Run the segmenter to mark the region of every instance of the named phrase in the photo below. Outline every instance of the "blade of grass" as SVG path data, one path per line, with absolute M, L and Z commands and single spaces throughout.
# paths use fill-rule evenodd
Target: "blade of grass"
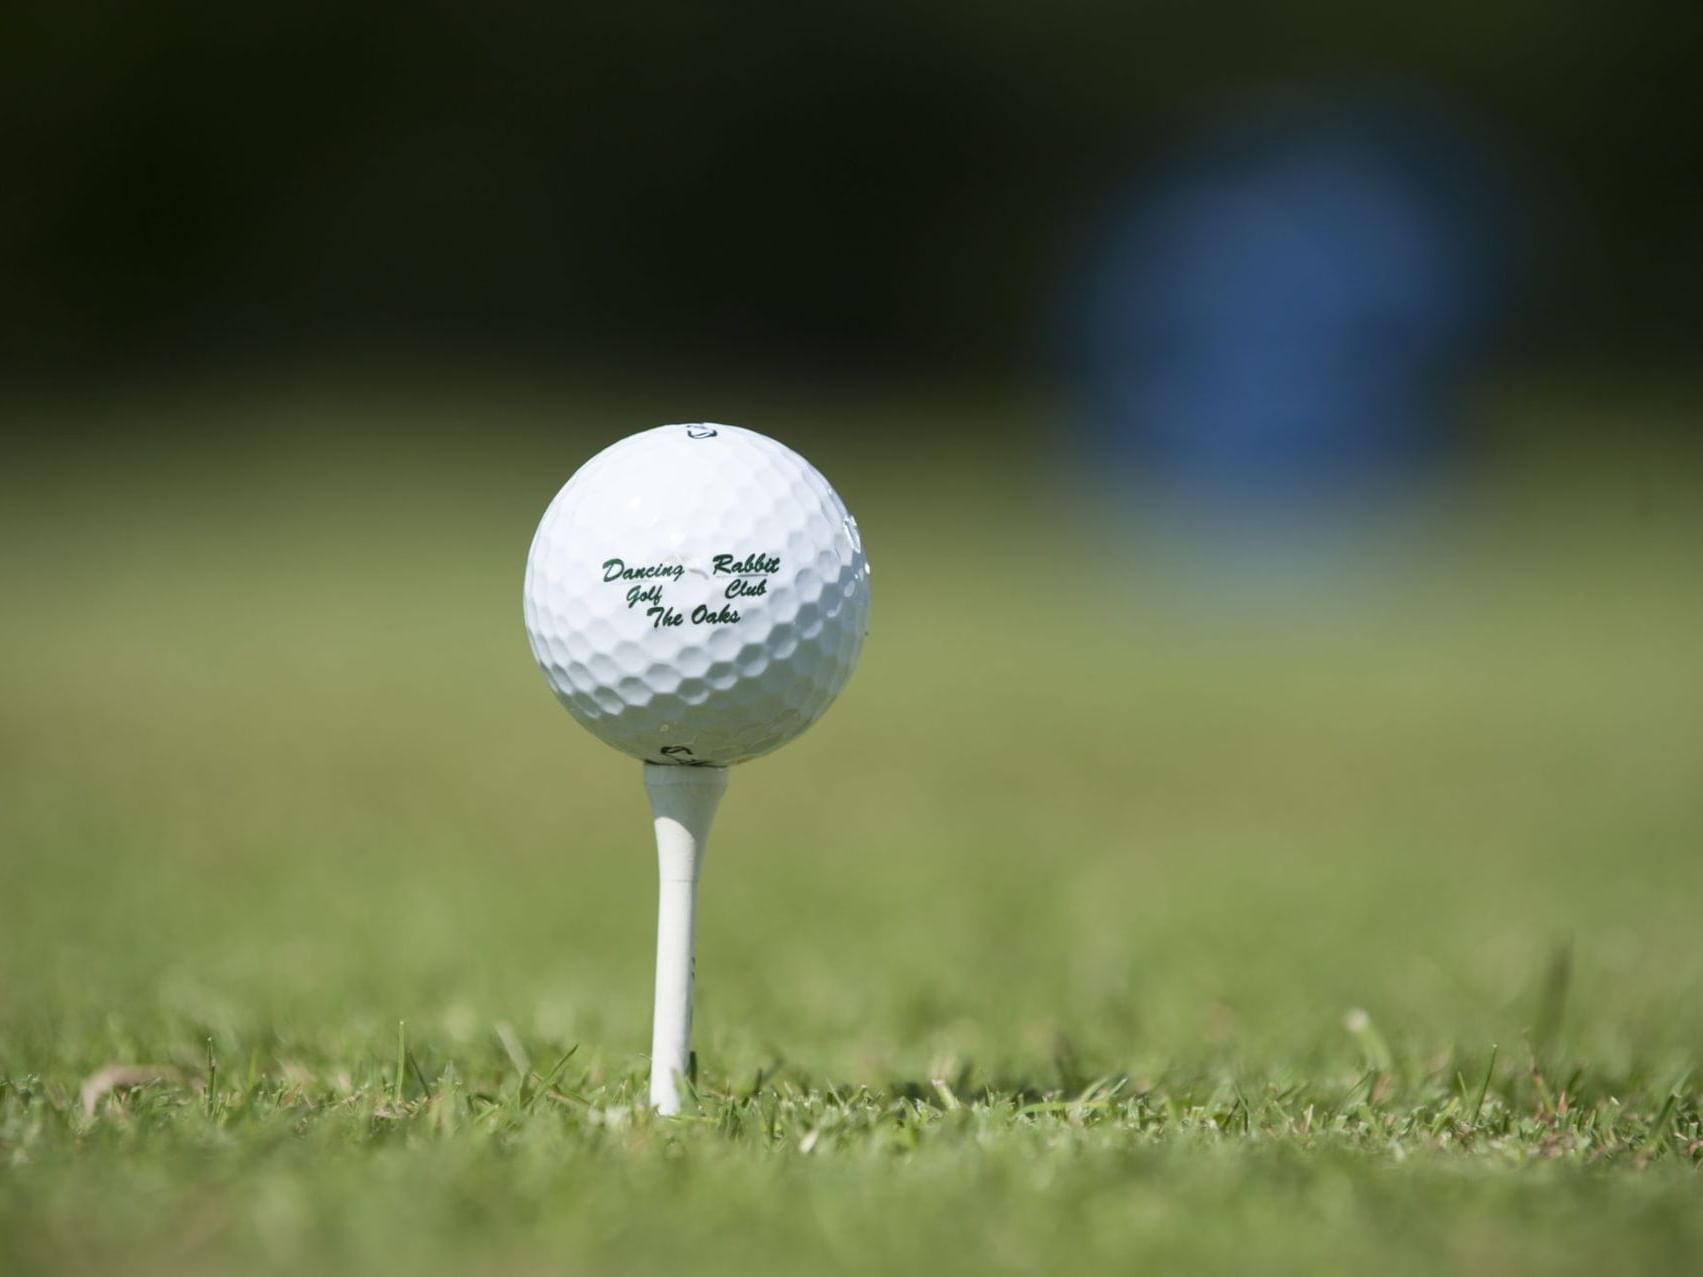
M 550 1089 L 567 1063 L 579 1049 L 579 1044 L 577 1043 L 568 1048 L 555 1064 L 548 1075 L 541 1079 L 538 1085 L 523 1099 L 522 1109 L 530 1109 L 540 1094 Z
M 1476 1130 L 1486 1094 L 1492 1078 L 1497 1058 L 1498 1047 L 1493 1043 L 1489 1061 L 1475 1099 L 1468 1126 Z

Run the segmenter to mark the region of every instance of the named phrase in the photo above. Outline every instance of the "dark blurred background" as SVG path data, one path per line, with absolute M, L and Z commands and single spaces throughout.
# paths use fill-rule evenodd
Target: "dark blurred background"
M 1504 244 L 1521 269 L 1496 351 L 1508 359 L 1664 366 L 1691 358 L 1703 319 L 1703 169 L 1694 143 L 1703 108 L 1703 7 L 1692 3 L 1445 0 L 1401 7 L 1312 0 L 1229 7 L 1178 3 L 785 4 L 480 5 L 156 3 L 138 7 L 24 2 L 0 22 L 0 132 L 9 161 L 0 199 L 0 269 L 7 284 L 0 362 L 14 386 L 184 375 L 281 363 L 465 359 L 552 368 L 711 372 L 786 381 L 832 378 L 1014 382 L 1049 370 L 1059 302 L 1108 201 L 1213 122 L 1294 95 L 1392 93 L 1436 100 L 1481 144 L 1521 211 Z

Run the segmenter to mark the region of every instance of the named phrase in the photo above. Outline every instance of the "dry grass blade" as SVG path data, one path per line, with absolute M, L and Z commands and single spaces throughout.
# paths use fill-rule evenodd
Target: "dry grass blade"
M 103 1067 L 85 1079 L 80 1090 L 81 1107 L 86 1115 L 93 1116 L 102 1098 L 111 1092 L 127 1090 L 159 1082 L 181 1083 L 182 1072 L 171 1065 L 135 1065 L 114 1063 Z

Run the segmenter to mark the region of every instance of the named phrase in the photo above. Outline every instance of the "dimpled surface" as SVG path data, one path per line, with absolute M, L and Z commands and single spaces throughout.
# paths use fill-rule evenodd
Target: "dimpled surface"
M 826 480 L 798 454 L 766 436 L 734 426 L 697 423 L 658 427 L 623 439 L 592 458 L 570 478 L 547 509 L 533 540 L 525 576 L 524 609 L 532 650 L 557 696 L 578 721 L 609 745 L 649 762 L 728 765 L 765 754 L 797 736 L 823 713 L 850 677 L 867 630 L 870 574 L 855 522 Z

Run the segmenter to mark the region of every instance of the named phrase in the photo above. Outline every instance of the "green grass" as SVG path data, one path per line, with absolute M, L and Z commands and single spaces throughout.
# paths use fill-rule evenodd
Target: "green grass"
M 1487 457 L 1451 495 L 1428 552 L 1370 582 L 1358 604 L 1320 599 L 1297 615 L 1223 608 L 1083 519 L 1011 421 L 921 405 L 898 441 L 859 433 L 856 409 L 798 430 L 770 405 L 710 410 L 803 442 L 860 516 L 875 567 L 874 628 L 857 678 L 820 728 L 735 773 L 710 850 L 699 921 L 699 1106 L 674 1122 L 643 1111 L 655 872 L 637 766 L 596 744 L 550 702 L 520 632 L 519 573 L 536 514 L 594 442 L 678 412 L 664 403 L 448 396 L 430 404 L 323 391 L 313 396 L 110 407 L 101 448 L 78 444 L 96 408 L 34 410 L 44 438 L 0 482 L 0 1272 L 489 1271 L 1133 1270 L 1690 1271 L 1703 1247 L 1703 665 L 1703 480 L 1694 454 L 1624 433 L 1634 410 L 1504 404 Z M 102 1091 L 84 1086 L 110 1065 L 147 1066 L 155 1081 Z

